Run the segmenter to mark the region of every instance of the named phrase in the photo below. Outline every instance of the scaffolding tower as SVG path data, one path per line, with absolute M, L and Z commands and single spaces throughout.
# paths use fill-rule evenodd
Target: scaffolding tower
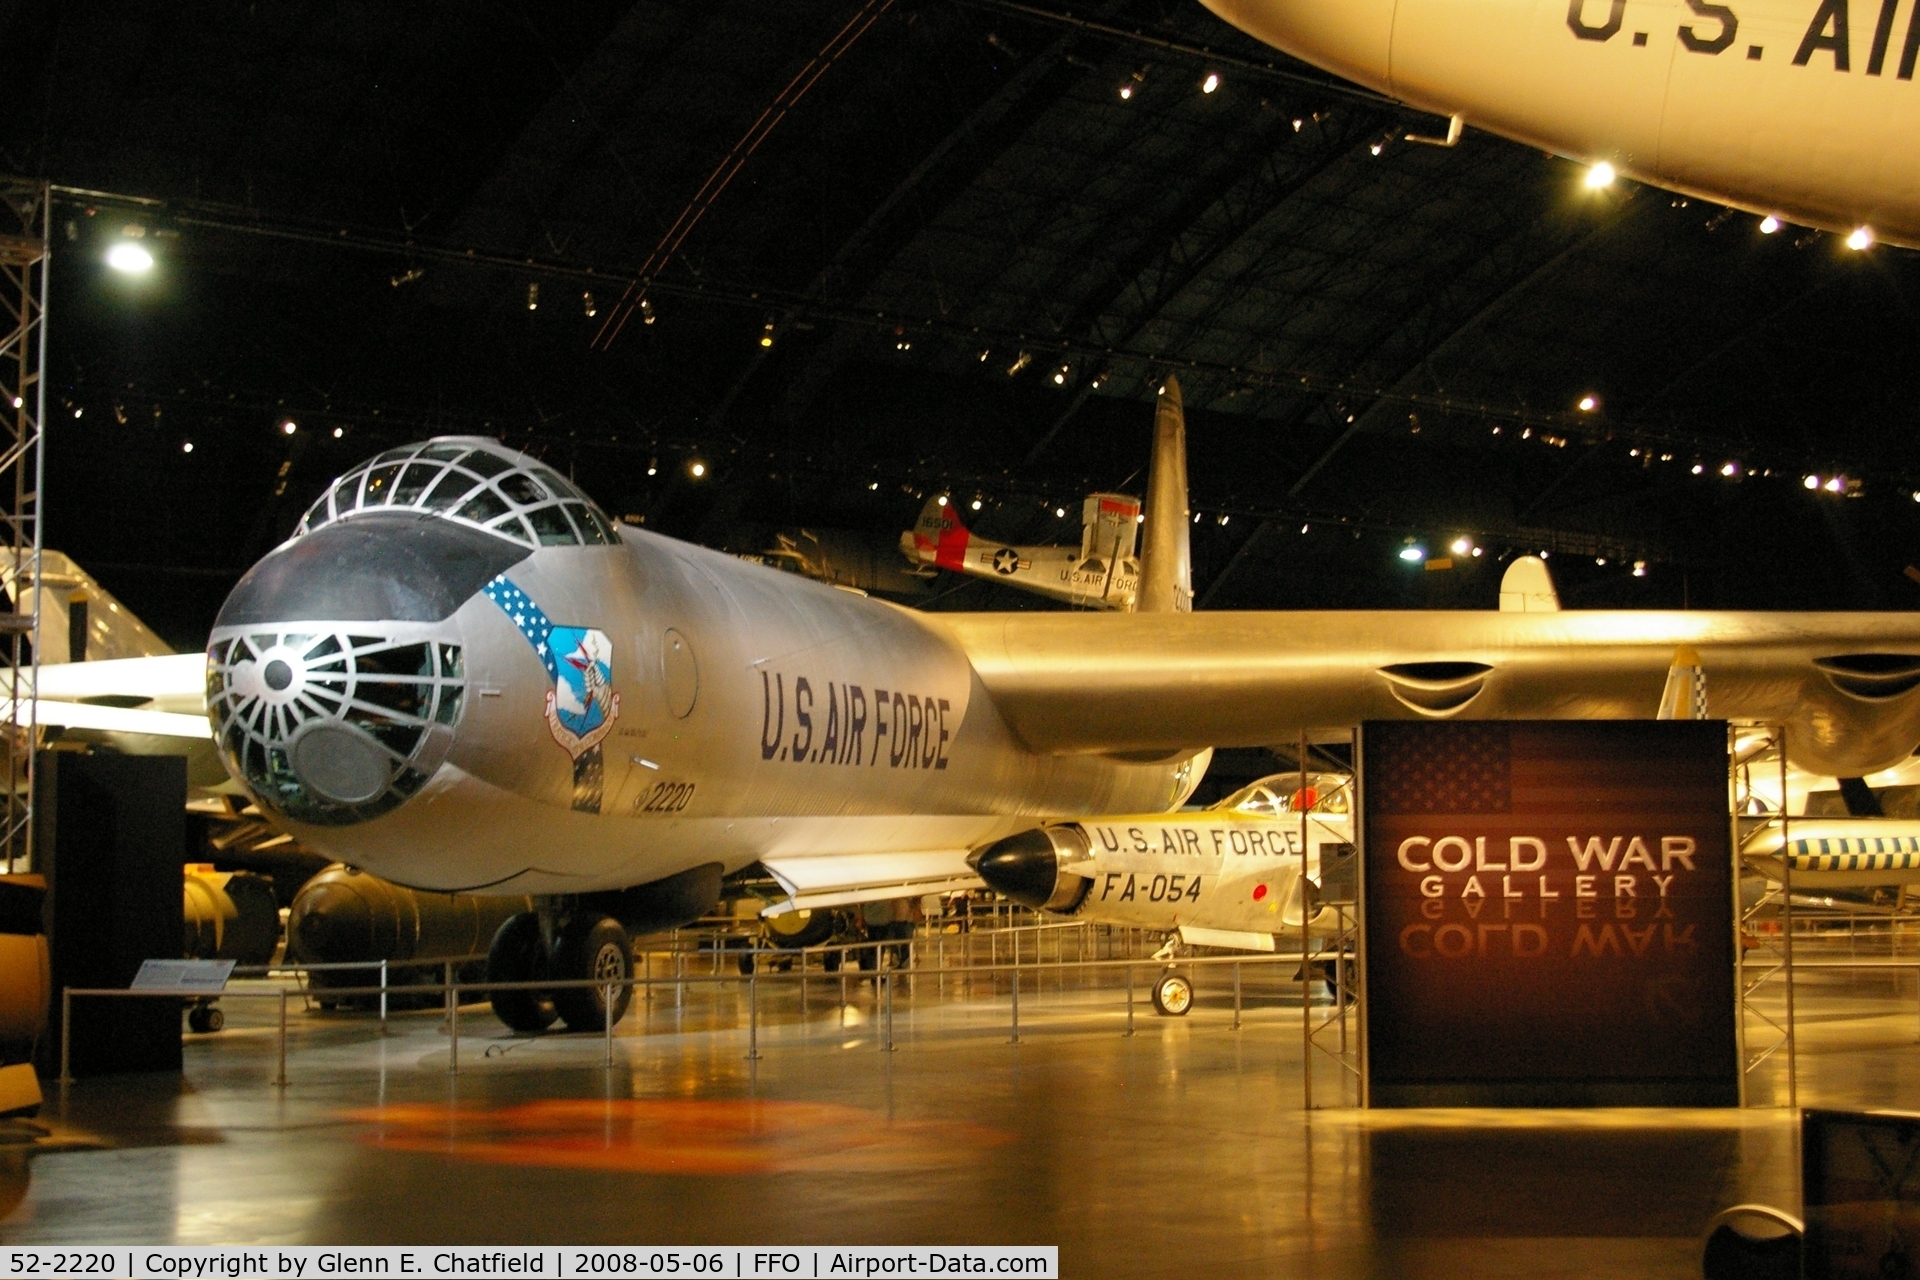
M 6 725 L 0 726 L 6 781 L 0 833 L 8 873 L 33 867 L 34 749 L 37 729 L 33 695 L 37 678 L 40 563 L 42 544 L 40 501 L 44 477 L 44 449 L 47 274 L 50 242 L 50 190 L 46 182 L 0 176 L 0 424 L 0 562 L 0 569 L 12 585 L 11 600 L 0 616 L 0 639 L 8 664 L 5 680 Z

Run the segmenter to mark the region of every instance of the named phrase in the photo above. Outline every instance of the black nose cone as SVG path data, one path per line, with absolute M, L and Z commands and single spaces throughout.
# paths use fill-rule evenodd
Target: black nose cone
M 1007 838 L 973 853 L 967 860 L 989 887 L 1014 901 L 1037 909 L 1046 907 L 1053 898 L 1059 874 L 1059 860 L 1053 844 L 1044 830 L 1034 829 Z
M 531 554 L 526 546 L 431 515 L 380 512 L 344 519 L 305 535 L 259 562 L 238 584 L 219 612 L 216 627 L 312 620 L 437 622 L 446 619 L 489 580 Z

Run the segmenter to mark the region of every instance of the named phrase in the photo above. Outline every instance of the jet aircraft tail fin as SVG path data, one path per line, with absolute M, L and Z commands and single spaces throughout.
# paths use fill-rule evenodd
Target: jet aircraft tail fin
M 932 495 L 924 504 L 911 532 L 902 538 L 902 549 L 913 562 L 958 572 L 963 571 L 967 547 L 972 535 L 962 522 L 954 505 L 946 495 Z
M 1158 398 L 1147 492 L 1145 532 L 1137 612 L 1186 612 L 1192 609 L 1192 584 L 1184 420 L 1180 389 L 1176 377 L 1170 376 L 1163 382 Z
M 1499 609 L 1503 612 L 1557 612 L 1560 608 L 1558 596 L 1546 564 L 1540 557 L 1528 555 L 1516 558 L 1504 573 L 1501 583 Z

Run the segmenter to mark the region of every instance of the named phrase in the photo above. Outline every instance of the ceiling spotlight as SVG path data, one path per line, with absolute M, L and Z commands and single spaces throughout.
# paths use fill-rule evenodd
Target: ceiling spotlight
M 1477 546 L 1473 546 L 1470 553 L 1472 557 L 1477 558 L 1483 556 L 1483 548 Z
M 1031 354 L 1022 350 L 1006 370 L 1008 376 L 1014 376 L 1030 364 L 1032 360 Z
M 194 444 L 190 440 L 183 442 L 181 448 L 183 453 L 190 454 L 194 451 Z
M 582 295 L 584 315 L 589 318 L 596 316 L 597 312 L 597 305 L 592 290 L 585 290 Z
M 297 432 L 297 423 L 290 419 L 281 422 L 281 429 L 283 434 L 291 436 Z
M 650 477 L 657 475 L 658 469 L 657 457 L 650 458 L 646 474 Z
M 1217 522 L 1220 526 L 1225 526 L 1229 521 L 1230 516 L 1226 513 L 1221 513 L 1218 517 Z
M 1776 233 L 1783 225 L 1778 217 L 1770 214 L 1763 218 L 1759 224 L 1759 229 L 1762 234 L 1770 235 Z
M 1598 409 L 1600 402 L 1597 396 L 1590 393 L 1581 397 L 1577 403 L 1578 410 L 1588 413 L 1592 413 Z
M 1461 537 L 1456 539 L 1449 545 L 1452 552 L 1457 555 L 1467 555 L 1473 547 L 1469 538 Z
M 1633 561 L 1632 576 L 1637 577 L 1646 577 L 1646 562 L 1642 559 Z
M 901 339 L 896 342 L 896 350 L 904 352 L 910 350 L 912 345 L 911 341 L 906 339 Z
M 1201 91 L 1205 94 L 1212 94 L 1220 87 L 1221 81 L 1217 73 L 1209 72 L 1201 83 Z
M 1055 507 L 1055 514 L 1057 518 L 1064 518 L 1066 514 L 1065 507 Z
M 1119 96 L 1123 101 L 1129 100 L 1133 94 L 1134 86 L 1133 81 L 1129 80 L 1122 83 L 1118 91 Z
M 1608 161 L 1599 161 L 1589 168 L 1584 178 L 1584 184 L 1588 189 L 1598 190 L 1610 187 L 1618 175 L 1615 169 Z
M 1066 365 L 1062 365 L 1052 373 L 1052 381 L 1057 386 L 1064 385 L 1070 372 L 1070 368 Z
M 1660 461 L 1665 462 L 1669 462 L 1673 461 L 1673 455 L 1669 453 L 1662 453 L 1660 456 Z
M 1596 557 L 1595 565 L 1604 567 L 1606 565 L 1607 561 L 1605 557 Z
M 332 432 L 332 437 L 336 439 L 341 439 L 344 435 L 344 428 L 340 427 L 335 427 Z
M 1853 230 L 1848 236 L 1845 242 L 1848 248 L 1856 252 L 1866 250 L 1875 242 L 1872 230 L 1864 225 Z
M 1098 390 L 1104 384 L 1104 375 L 1097 375 L 1090 381 L 1090 390 Z
M 1692 475 L 1701 475 L 1704 471 L 1704 466 L 1700 463 L 1694 463 L 1691 468 Z
M 1729 461 L 1720 468 L 1720 473 L 1723 477 L 1732 478 L 1738 476 L 1740 469 L 1738 463 L 1733 461 Z
M 1803 477 L 1803 487 L 1810 491 L 1819 489 L 1821 482 L 1819 477 L 1813 474 L 1809 474 Z
M 1823 487 L 1827 492 L 1834 493 L 1844 492 L 1847 486 L 1845 477 L 1836 475 L 1826 481 Z
M 1920 491 L 1915 491 L 1912 495 L 1913 499 L 1916 503 L 1920 503 Z
M 639 305 L 644 324 L 651 325 L 655 323 L 657 317 L 649 299 L 642 297 Z
M 141 246 L 126 242 L 120 242 L 112 246 L 105 256 L 106 263 L 110 268 L 126 274 L 141 274 L 151 269 L 154 264 L 153 256 Z
M 1297 118 L 1292 121 L 1293 131 L 1297 133 L 1302 129 L 1304 120 Z
M 529 282 L 527 289 L 527 310 L 532 311 L 537 310 L 539 298 L 539 286 L 537 282 Z
M 73 417 L 77 420 L 83 417 L 83 407 L 75 407 L 73 411 Z
M 981 510 L 983 506 L 983 498 L 976 496 L 971 502 L 970 506 L 972 510 L 977 512 Z
M 703 477 L 706 473 L 707 468 L 704 462 L 696 460 L 690 464 L 689 469 L 691 476 L 697 479 Z
M 12 407 L 17 410 L 22 408 L 24 404 L 24 400 L 22 396 L 15 395 L 12 399 Z
M 1385 141 L 1376 141 L 1369 145 L 1370 154 L 1377 157 L 1382 154 L 1385 147 Z
M 1417 563 L 1424 560 L 1426 554 L 1424 548 L 1416 544 L 1404 546 L 1398 554 L 1401 560 L 1411 563 Z
M 764 325 L 758 344 L 763 348 L 771 348 L 774 343 L 774 322 L 770 320 Z
M 878 482 L 871 482 L 868 487 L 869 492 L 874 492 L 878 490 L 879 486 Z
M 1299 532 L 1303 535 L 1309 534 L 1310 525 L 1304 522 Z
M 1530 439 L 1532 435 L 1531 427 L 1523 428 L 1521 435 L 1521 439 Z

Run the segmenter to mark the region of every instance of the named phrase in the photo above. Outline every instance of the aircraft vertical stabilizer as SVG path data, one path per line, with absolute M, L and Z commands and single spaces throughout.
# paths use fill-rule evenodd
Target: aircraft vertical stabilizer
M 1656 715 L 1657 720 L 1703 720 L 1707 718 L 1705 676 L 1698 651 L 1690 645 L 1681 645 L 1676 649 Z
M 1192 582 L 1184 420 L 1180 389 L 1176 378 L 1169 376 L 1162 385 L 1158 399 L 1146 505 L 1145 534 L 1137 612 L 1189 612 L 1192 607 Z
M 1559 600 L 1545 561 L 1539 557 L 1529 555 L 1516 558 L 1504 573 L 1501 584 L 1499 608 L 1501 612 L 1557 612 L 1560 608 Z

